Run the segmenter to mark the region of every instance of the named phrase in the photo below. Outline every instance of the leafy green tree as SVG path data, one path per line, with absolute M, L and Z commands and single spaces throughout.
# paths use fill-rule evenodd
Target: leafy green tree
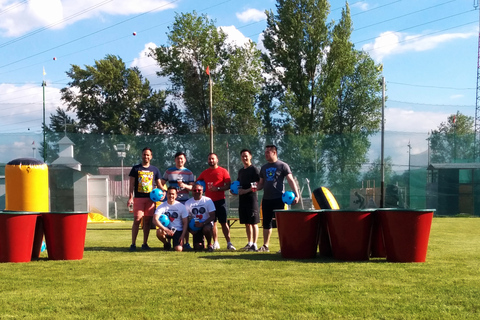
M 177 14 L 168 34 L 168 44 L 160 46 L 151 52 L 162 70 L 157 75 L 169 77 L 171 84 L 169 92 L 175 105 L 179 110 L 181 105 L 185 111 L 185 117 L 191 132 L 204 133 L 209 132 L 210 124 L 210 101 L 209 76 L 206 72 L 207 66 L 210 71 L 210 76 L 213 82 L 213 120 L 216 133 L 243 133 L 256 134 L 260 125 L 259 117 L 255 111 L 256 99 L 261 87 L 261 76 L 262 68 L 260 54 L 253 43 L 249 42 L 243 46 L 237 46 L 227 43 L 227 36 L 222 30 L 215 27 L 214 22 L 205 15 L 199 15 L 195 12 Z
M 309 133 L 314 132 L 318 122 L 317 116 L 320 112 L 322 102 L 316 93 L 322 84 L 323 80 L 322 69 L 330 43 L 329 26 L 326 21 L 329 13 L 329 5 L 327 0 L 277 0 L 277 14 L 267 10 L 267 27 L 264 33 L 264 45 L 268 52 L 263 57 L 273 76 L 283 87 L 281 99 L 283 111 L 286 113 L 285 117 L 294 133 Z
M 376 186 L 380 187 L 381 183 L 381 160 L 382 159 L 378 158 L 371 164 L 367 172 L 365 172 L 362 178 L 362 181 L 375 181 Z M 393 180 L 396 175 L 393 169 L 393 159 L 389 156 L 384 159 L 384 180 L 386 184 L 395 182 Z
M 73 80 L 67 86 L 61 90 L 61 99 L 67 104 L 68 110 L 75 111 L 78 121 L 78 129 L 85 132 L 104 134 L 137 134 L 142 133 L 140 128 L 150 125 L 145 120 L 145 114 L 149 109 L 163 109 L 166 100 L 156 99 L 154 104 L 148 104 L 144 101 L 151 98 L 152 91 L 148 80 L 144 79 L 137 68 L 127 68 L 121 58 L 109 54 L 104 59 L 96 61 L 94 66 L 87 66 L 83 69 L 75 64 L 66 74 Z
M 446 163 L 458 161 L 471 161 L 474 157 L 474 146 L 475 142 L 474 135 L 474 121 L 473 117 L 467 116 L 458 112 L 455 114 L 449 116 L 446 122 L 442 122 L 437 129 L 432 131 L 430 138 L 430 162 L 435 163 Z

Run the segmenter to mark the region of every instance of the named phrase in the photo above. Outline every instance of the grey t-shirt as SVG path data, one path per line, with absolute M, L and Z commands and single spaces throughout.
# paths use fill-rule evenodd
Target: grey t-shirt
M 287 175 L 292 173 L 290 168 L 288 164 L 282 161 L 278 160 L 273 163 L 268 163 L 262 166 L 260 172 L 260 178 L 263 178 L 264 182 L 264 186 L 263 188 L 264 192 L 263 199 L 269 200 L 281 198 L 283 193 L 283 183 L 284 179 Z

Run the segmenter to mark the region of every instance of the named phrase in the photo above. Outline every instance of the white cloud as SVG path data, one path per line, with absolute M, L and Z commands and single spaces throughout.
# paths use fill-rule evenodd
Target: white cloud
M 149 80 L 151 84 L 153 83 L 157 83 L 159 78 L 157 77 L 156 72 L 161 70 L 157 63 L 155 59 L 148 55 L 151 53 L 151 49 L 158 47 L 155 43 L 151 42 L 144 45 L 144 49 L 139 53 L 138 57 L 134 59 L 130 66 L 131 67 L 138 67 L 141 72 L 143 76 Z
M 237 18 L 242 22 L 256 22 L 267 19 L 266 18 L 266 16 L 264 12 L 257 9 L 248 9 L 240 13 L 236 13 Z
M 422 133 L 427 133 L 434 129 L 437 129 L 441 122 L 447 121 L 446 120 L 451 113 L 431 112 L 417 111 L 395 108 L 385 108 L 385 131 L 411 132 Z
M 427 34 L 409 35 L 404 33 L 389 31 L 381 33 L 372 43 L 365 44 L 362 48 L 365 51 L 369 52 L 372 58 L 373 58 L 378 62 L 383 60 L 386 56 L 415 51 L 425 51 L 433 49 L 444 43 L 458 39 L 465 39 L 473 36 L 477 36 L 477 34 L 473 32 L 463 33 L 449 33 L 437 35 L 425 35 Z
M 41 85 L 37 84 L 29 84 L 18 86 L 11 84 L 0 84 L 0 117 L 2 120 L 2 125 L 0 128 L 0 133 L 13 132 L 36 132 L 41 131 L 43 116 L 43 89 Z M 45 104 L 46 122 L 48 126 L 50 114 L 55 112 L 56 108 L 63 105 L 60 99 L 60 90 L 47 83 L 45 90 Z
M 62 28 L 69 24 L 103 14 L 110 15 L 125 15 L 138 14 L 151 11 L 160 11 L 170 9 L 175 7 L 175 3 L 167 0 L 144 0 L 140 1 L 120 0 L 110 1 L 106 0 L 99 3 L 97 0 L 85 0 L 81 1 L 75 0 L 30 0 L 24 5 L 18 1 L 5 6 L 0 3 L 0 9 L 3 13 L 0 22 L 0 34 L 4 36 L 13 37 L 22 35 L 32 30 L 44 27 L 53 28 Z
M 463 94 L 456 94 L 451 96 L 450 97 L 451 100 L 461 99 L 465 97 Z
M 357 8 L 362 11 L 365 11 L 369 9 L 369 4 L 367 2 L 359 1 L 360 2 L 356 2 L 351 5 L 352 8 Z
M 218 28 L 224 31 L 227 35 L 227 40 L 226 38 L 227 43 L 232 44 L 239 46 L 243 46 L 252 40 L 248 38 L 241 33 L 236 27 L 232 25 L 233 26 L 223 26 Z

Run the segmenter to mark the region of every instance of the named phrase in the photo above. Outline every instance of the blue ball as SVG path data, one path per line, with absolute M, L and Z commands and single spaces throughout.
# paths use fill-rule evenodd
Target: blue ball
M 46 249 L 46 245 L 45 241 L 42 241 L 41 252 L 44 252 Z
M 282 198 L 283 202 L 288 205 L 291 205 L 295 199 L 296 196 L 294 192 L 290 191 L 287 191 L 283 193 Z
M 195 222 L 200 220 L 196 219 L 191 219 L 189 223 L 189 228 L 193 231 L 198 231 L 202 228 L 195 227 Z
M 161 189 L 155 188 L 150 193 L 150 198 L 153 202 L 157 202 L 161 200 L 163 196 L 163 191 Z
M 159 217 L 159 221 L 164 227 L 168 227 L 169 223 L 170 225 L 170 221 L 169 219 L 165 214 L 161 214 Z
M 200 180 L 196 181 L 196 184 L 202 185 L 204 192 L 206 191 L 206 184 L 204 180 Z
M 238 195 L 238 189 L 240 185 L 240 183 L 238 180 L 231 183 L 230 189 L 232 193 L 236 195 L 237 193 Z

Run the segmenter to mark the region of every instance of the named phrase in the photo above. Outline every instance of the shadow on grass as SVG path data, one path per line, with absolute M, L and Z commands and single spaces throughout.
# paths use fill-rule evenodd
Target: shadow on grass
M 256 253 L 244 253 L 246 254 L 234 255 L 221 255 L 215 254 L 198 257 L 201 259 L 216 260 L 224 260 L 228 259 L 233 260 L 246 260 L 269 261 L 293 261 L 305 263 L 341 263 L 345 262 L 366 263 L 383 263 L 387 261 L 384 259 L 378 259 L 366 261 L 348 261 L 336 260 L 330 257 L 318 256 L 314 258 L 310 259 L 287 259 L 282 257 L 281 254 Z

